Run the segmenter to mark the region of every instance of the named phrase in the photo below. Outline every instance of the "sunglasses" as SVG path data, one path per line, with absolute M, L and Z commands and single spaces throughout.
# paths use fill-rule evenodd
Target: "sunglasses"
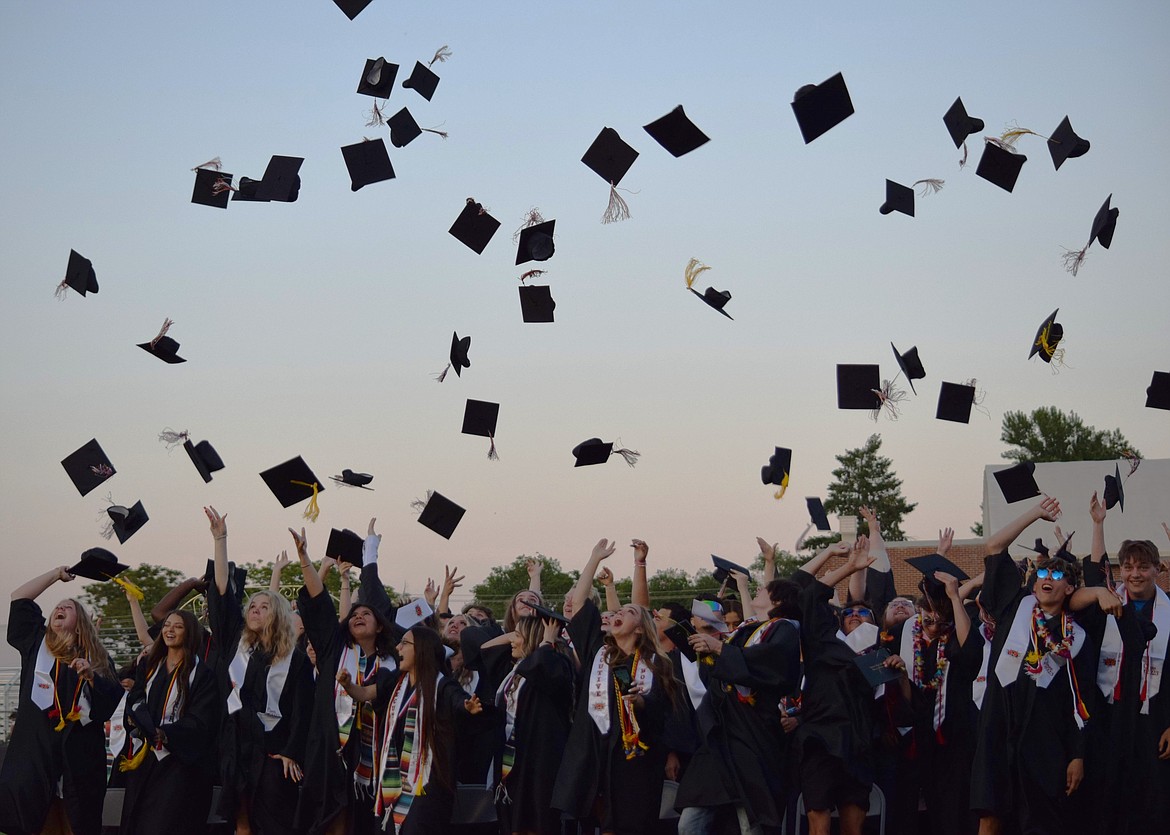
M 1059 569 L 1055 569 L 1041 568 L 1036 571 L 1036 576 L 1040 579 L 1051 579 L 1055 581 L 1058 581 L 1064 578 L 1065 572 Z
M 849 617 L 853 616 L 865 618 L 872 618 L 873 614 L 870 609 L 863 607 L 853 607 L 842 610 L 842 617 Z

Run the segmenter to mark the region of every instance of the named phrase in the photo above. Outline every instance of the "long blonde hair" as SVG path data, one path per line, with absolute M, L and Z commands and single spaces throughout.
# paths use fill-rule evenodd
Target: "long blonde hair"
M 244 607 L 245 615 L 245 624 L 240 640 L 241 645 L 246 648 L 258 646 L 272 656 L 273 660 L 283 658 L 292 652 L 296 645 L 296 637 L 291 604 L 282 596 L 265 591 L 260 591 L 253 594 L 247 601 Z M 268 623 L 258 632 L 248 627 L 246 613 L 253 601 L 260 597 L 265 597 L 269 600 L 271 617 Z
M 54 631 L 51 627 L 47 628 L 46 643 L 51 653 L 56 659 L 68 663 L 80 657 L 88 660 L 95 674 L 110 677 L 114 676 L 109 655 L 100 641 L 97 629 L 84 606 L 75 598 L 66 598 L 60 603 L 71 602 L 75 608 L 76 624 L 74 633 L 62 635 Z

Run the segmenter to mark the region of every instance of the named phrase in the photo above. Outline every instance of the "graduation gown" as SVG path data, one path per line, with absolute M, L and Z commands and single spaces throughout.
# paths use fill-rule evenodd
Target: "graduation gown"
M 661 736 L 666 714 L 670 711 L 669 698 L 663 684 L 656 674 L 649 693 L 644 695 L 645 704 L 637 713 L 642 739 L 649 747 L 642 755 L 627 761 L 623 750 L 618 706 L 612 692 L 614 681 L 612 669 L 607 672 L 606 688 L 609 693 L 609 733 L 602 735 L 589 711 L 591 674 L 596 656 L 605 647 L 600 615 L 592 601 L 587 600 L 574 615 L 567 629 L 582 665 L 574 718 L 552 797 L 552 806 L 578 819 L 588 818 L 595 812 L 595 803 L 600 799 L 601 829 L 618 833 L 646 833 L 658 820 L 666 755 Z
M 42 710 L 32 699 L 37 659 L 48 628 L 41 609 L 33 599 L 12 600 L 7 631 L 8 642 L 21 654 L 21 673 L 17 718 L 0 773 L 0 831 L 12 835 L 41 832 L 60 781 L 63 804 L 75 835 L 98 835 L 101 829 L 106 782 L 106 757 L 104 727 L 125 691 L 113 677 L 95 676 L 93 684 L 82 684 L 82 692 L 90 698 L 90 723 L 68 722 L 63 730 L 56 732 L 57 717 L 48 716 L 54 705 Z M 62 663 L 57 671 L 56 686 L 64 710 L 69 711 L 79 679 L 75 672 Z
M 188 683 L 188 693 L 180 716 L 173 722 L 164 722 L 163 714 L 170 674 L 165 670 L 165 657 L 147 693 L 148 671 L 139 664 L 136 682 L 126 701 L 132 706 L 145 698 L 148 710 L 156 726 L 166 734 L 168 755 L 160 760 L 152 750 L 148 751 L 139 767 L 125 773 L 126 790 L 119 835 L 201 835 L 206 832 L 212 791 L 216 776 L 216 745 L 215 730 L 219 724 L 219 691 L 213 672 L 207 664 L 199 663 Z
M 737 805 L 745 808 L 751 824 L 781 828 L 789 787 L 783 781 L 789 738 L 782 730 L 779 703 L 782 697 L 799 689 L 801 676 L 799 627 L 789 621 L 777 620 L 764 624 L 749 622 L 740 627 L 709 665 L 701 656 L 699 668 L 708 689 L 696 713 L 701 743 L 679 785 L 675 807 Z M 766 631 L 757 644 L 746 646 L 757 629 Z

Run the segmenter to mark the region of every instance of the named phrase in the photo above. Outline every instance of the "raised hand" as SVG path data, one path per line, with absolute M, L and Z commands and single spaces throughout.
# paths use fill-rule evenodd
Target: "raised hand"
M 849 556 L 852 550 L 852 546 L 848 543 L 838 541 L 830 545 L 825 549 L 830 558 L 835 558 L 839 557 L 843 558 Z
M 429 606 L 433 609 L 437 600 L 438 594 L 438 589 L 433 579 L 428 578 L 424 592 L 424 598 Z
M 560 633 L 560 622 L 552 618 L 545 618 L 543 622 L 543 638 L 542 642 L 546 642 L 555 645 L 557 639 Z
M 1061 514 L 1061 510 L 1059 502 L 1055 499 L 1046 495 L 1037 507 L 1036 510 L 1038 518 L 1055 523 L 1059 518 Z
M 375 530 L 376 517 L 371 519 L 369 522 L 367 536 L 377 536 L 380 541 L 381 535 L 377 534 Z
M 1093 492 L 1090 502 L 1090 515 L 1092 520 L 1095 525 L 1099 525 L 1104 523 L 1106 516 L 1106 509 L 1104 503 L 1100 500 L 1096 491 Z M 1164 529 L 1167 526 L 1163 524 Z M 1170 530 L 1167 534 L 1170 535 Z
M 308 561 L 307 540 L 305 530 L 303 526 L 299 536 L 294 529 L 290 527 L 289 531 L 293 538 L 300 561 Z
M 597 573 L 597 580 L 604 586 L 611 586 L 614 582 L 614 577 L 612 572 L 608 567 L 604 567 Z
M 774 562 L 777 545 L 768 543 L 763 537 L 756 537 L 756 541 L 765 562 Z
M 457 566 L 452 569 L 445 566 L 445 576 L 443 586 L 443 594 L 449 597 L 455 589 L 462 585 L 463 575 L 456 575 L 458 568 Z
M 278 575 L 290 564 L 290 561 L 286 550 L 284 550 L 274 559 L 273 566 L 273 572 Z
M 858 512 L 870 527 L 872 528 L 878 525 L 878 520 L 875 511 L 871 508 L 867 506 L 859 506 Z
M 606 559 L 614 553 L 616 549 L 616 542 L 611 545 L 608 539 L 602 538 L 593 548 L 591 554 L 591 559 L 599 561 Z
M 75 576 L 69 572 L 67 566 L 59 566 L 56 580 L 60 582 L 70 582 L 74 580 Z
M 941 582 L 944 586 L 948 597 L 954 600 L 959 599 L 959 581 L 955 576 L 947 572 L 941 571 L 936 571 L 933 576 L 935 580 Z
M 210 524 L 210 529 L 215 539 L 220 539 L 227 536 L 226 518 L 227 514 L 220 515 L 213 507 L 208 506 L 203 508 Z
M 948 526 L 939 532 L 938 554 L 946 557 L 953 544 L 954 530 Z
M 648 556 L 649 547 L 646 542 L 639 539 L 632 539 L 631 546 L 634 550 L 635 564 L 645 564 Z
M 526 570 L 530 580 L 531 581 L 540 577 L 543 566 L 542 561 L 534 558 L 529 558 L 526 562 Z

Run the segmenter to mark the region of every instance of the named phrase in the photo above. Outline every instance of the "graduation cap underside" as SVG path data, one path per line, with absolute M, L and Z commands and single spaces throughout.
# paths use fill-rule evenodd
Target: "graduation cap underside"
M 996 471 L 993 474 L 1007 503 L 1013 503 L 1041 495 L 1039 488 L 1034 478 L 1035 464 L 1031 462 L 1020 462 L 1014 466 Z
M 120 564 L 114 554 L 105 549 L 99 548 L 91 548 L 81 554 L 78 562 L 67 571 L 74 576 L 97 581 L 108 580 L 124 571 L 130 567 Z
M 212 473 L 224 469 L 224 463 L 212 445 L 206 440 L 201 441 L 197 444 L 193 444 L 190 440 L 186 440 L 183 447 L 206 484 L 212 480 Z
M 346 562 L 357 566 L 361 565 L 364 540 L 359 534 L 348 529 L 340 529 L 333 528 L 330 533 L 325 552 L 325 556 L 334 558 L 341 562 Z
M 666 115 L 644 126 L 644 130 L 672 155 L 677 158 L 696 149 L 709 141 L 709 137 L 704 134 L 686 115 L 681 103 Z
M 117 536 L 119 543 L 123 544 L 150 520 L 142 502 L 138 501 L 131 508 L 115 505 L 107 509 L 107 514 L 111 520 L 113 533 Z
M 500 222 L 490 215 L 481 204 L 469 197 L 466 202 L 461 212 L 449 230 L 449 233 L 477 254 L 482 254 L 487 245 L 500 226 Z
M 806 85 L 797 90 L 791 105 L 805 144 L 810 143 L 843 121 L 855 112 L 842 74 L 838 73 L 817 85 Z
M 92 439 L 60 462 L 80 494 L 84 496 L 116 473 L 112 464 L 96 440 Z
M 417 521 L 445 538 L 449 539 L 460 522 L 466 511 L 461 507 L 437 492 L 432 491 Z
M 518 287 L 523 321 L 527 323 L 553 323 L 556 304 L 551 295 L 551 290 L 549 286 L 535 285 L 527 285 Z
M 341 151 L 351 180 L 351 190 L 355 192 L 367 185 L 387 180 L 394 179 L 395 175 L 383 138 L 368 140 L 342 147 Z

